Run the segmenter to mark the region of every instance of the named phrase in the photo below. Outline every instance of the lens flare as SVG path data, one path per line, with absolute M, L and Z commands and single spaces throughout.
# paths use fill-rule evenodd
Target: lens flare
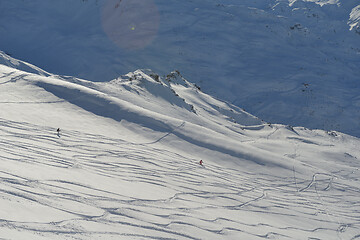
M 153 0 L 108 0 L 104 5 L 102 9 L 102 26 L 104 31 L 107 35 L 115 44 L 124 49 L 135 50 L 144 48 L 152 42 L 156 36 L 158 31 L 160 19 L 159 12 Z

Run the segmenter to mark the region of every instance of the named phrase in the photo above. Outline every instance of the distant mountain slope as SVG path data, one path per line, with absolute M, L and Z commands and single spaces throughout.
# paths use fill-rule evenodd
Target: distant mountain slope
M 360 162 L 359 139 L 339 132 L 317 130 L 267 123 L 231 104 L 213 98 L 185 79 L 176 71 L 162 77 L 149 70 L 137 70 L 108 82 L 93 82 L 77 78 L 53 75 L 24 62 L 6 56 L 5 63 L 0 66 L 0 239 L 18 240 L 61 239 L 219 239 L 356 239 L 359 235 Z
M 360 5 L 356 6 L 358 7 L 353 8 L 350 14 L 349 24 L 350 26 L 350 30 L 356 29 L 359 34 L 360 34 Z
M 358 1 L 332 0 L 291 1 L 285 0 L 258 1 L 248 0 L 205 0 L 201 1 L 155 0 L 107 0 L 65 0 L 61 1 L 35 0 L 31 1 L 13 0 L 0 1 L 0 49 L 16 57 L 32 63 L 53 73 L 70 75 L 93 81 L 108 81 L 117 77 L 122 73 L 141 68 L 150 68 L 161 75 L 165 75 L 174 69 L 179 69 L 184 76 L 201 87 L 203 91 L 224 99 L 270 122 L 280 123 L 332 130 L 337 130 L 360 137 L 360 114 L 358 97 L 360 76 L 360 37 L 358 33 Z M 144 23 L 152 23 L 149 31 L 144 30 Z

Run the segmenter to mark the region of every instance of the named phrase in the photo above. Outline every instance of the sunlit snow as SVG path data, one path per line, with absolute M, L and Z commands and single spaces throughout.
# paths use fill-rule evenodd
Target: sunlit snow
M 351 30 L 355 27 L 360 27 L 359 22 L 360 24 L 360 5 L 352 9 L 351 14 L 350 12 L 350 17 L 349 21 L 350 29 Z
M 175 71 L 162 78 L 150 70 L 137 70 L 106 83 L 96 83 L 72 77 L 59 76 L 44 72 L 32 65 L 10 58 L 3 53 L 0 67 L 0 239 L 247 239 L 358 239 L 360 230 L 360 162 L 359 139 L 339 132 L 317 130 L 267 123 L 228 103 L 220 101 L 206 94 Z M 198 163 L 203 159 L 203 167 Z
M 360 53 L 360 38 L 358 26 L 358 0 L 179 0 L 26 0 L 0 0 L 0 50 L 16 58 L 26 61 L 52 73 L 73 76 L 92 81 L 109 81 L 122 74 L 147 67 L 162 76 L 177 69 L 188 79 L 201 87 L 203 91 L 230 102 L 271 123 L 280 123 L 341 132 L 360 137 L 359 79 Z

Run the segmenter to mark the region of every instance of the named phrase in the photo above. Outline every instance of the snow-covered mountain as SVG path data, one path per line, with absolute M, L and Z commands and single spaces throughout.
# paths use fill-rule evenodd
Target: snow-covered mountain
M 162 76 L 175 69 L 179 69 L 183 76 L 200 86 L 206 92 L 233 103 L 270 122 L 340 131 L 360 137 L 360 83 L 360 67 L 359 0 L 200 0 L 66 0 L 1 0 L 0 5 L 0 49 L 18 58 L 39 66 L 49 72 L 74 76 L 94 81 L 108 81 L 126 72 L 141 68 L 151 68 Z
M 318 130 L 267 123 L 231 104 L 220 101 L 203 92 L 175 71 L 163 77 L 149 70 L 137 70 L 108 82 L 94 82 L 72 77 L 54 75 L 25 62 L 14 59 L 2 53 L 0 71 L 0 239 L 219 239 L 358 239 L 360 230 L 359 206 L 360 188 L 360 139 L 339 132 Z M 203 167 L 198 163 L 203 159 Z
M 350 14 L 350 18 L 348 23 L 349 23 L 350 26 L 350 30 L 356 29 L 358 34 L 360 34 L 360 5 L 356 6 L 358 7 L 353 8 Z

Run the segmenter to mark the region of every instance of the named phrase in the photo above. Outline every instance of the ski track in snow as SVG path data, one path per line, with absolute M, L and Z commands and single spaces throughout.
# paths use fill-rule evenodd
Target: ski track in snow
M 351 184 L 344 174 L 336 173 L 329 174 L 315 173 L 312 179 L 303 179 L 297 175 L 281 176 L 248 172 L 244 170 L 212 165 L 199 166 L 195 160 L 162 148 L 156 144 L 167 136 L 148 144 L 139 144 L 109 137 L 81 132 L 62 132 L 59 139 L 53 129 L 27 123 L 0 119 L 0 143 L 1 161 L 12 162 L 15 169 L 22 169 L 23 175 L 18 175 L 16 170 L 11 172 L 4 170 L 0 170 L 0 201 L 4 204 L 20 203 L 31 211 L 30 216 L 0 216 L 0 239 L 16 239 L 10 237 L 20 233 L 35 239 L 269 239 L 304 239 L 305 235 L 309 239 L 346 239 L 358 239 L 360 228 L 359 178 L 353 180 L 357 184 Z M 112 186 L 104 188 L 97 187 L 96 180 L 111 180 Z M 150 194 L 134 193 L 130 190 L 136 187 L 150 190 Z M 36 211 L 49 211 L 49 216 L 37 220 Z M 41 173 L 50 169 L 55 174 Z M 164 191 L 153 195 L 151 191 Z M 34 174 L 31 168 L 39 170 Z M 29 172 L 23 171 L 29 166 Z

